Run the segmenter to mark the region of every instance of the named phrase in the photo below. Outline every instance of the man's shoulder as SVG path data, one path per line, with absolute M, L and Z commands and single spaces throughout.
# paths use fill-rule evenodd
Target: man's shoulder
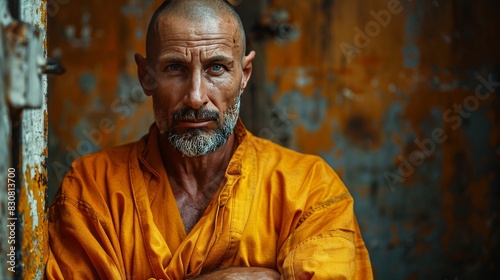
M 304 176 L 312 175 L 317 176 L 320 174 L 331 177 L 337 177 L 337 175 L 330 165 L 322 158 L 320 156 L 301 152 L 283 146 L 266 139 L 260 138 L 252 135 L 249 139 L 252 152 L 246 154 L 250 156 L 250 160 L 253 158 L 257 164 L 256 167 L 259 172 L 276 172 L 286 174 L 300 174 Z
M 266 139 L 251 135 L 249 138 L 251 145 L 255 151 L 256 154 L 259 159 L 267 160 L 272 159 L 277 161 L 281 161 L 294 164 L 307 165 L 315 163 L 326 163 L 321 157 L 316 155 L 304 153 L 281 145 Z
M 71 169 L 79 169 L 93 167 L 104 167 L 109 165 L 118 166 L 122 166 L 127 164 L 129 159 L 131 150 L 137 145 L 137 142 L 130 143 L 118 146 L 105 148 L 101 150 L 85 155 L 84 155 L 73 161 L 71 165 Z
M 88 188 L 98 188 L 103 189 L 112 188 L 119 183 L 124 185 L 128 180 L 130 171 L 133 166 L 136 166 L 137 156 L 137 151 L 140 141 L 138 141 L 118 146 L 105 148 L 99 151 L 85 155 L 73 161 L 63 181 L 62 186 L 68 185 L 72 188 L 78 188 L 77 186 Z
M 271 141 L 253 136 L 250 138 L 254 152 L 255 168 L 251 170 L 256 172 L 258 177 L 262 180 L 275 183 L 276 187 L 272 189 L 276 192 L 281 191 L 289 196 L 295 198 L 288 201 L 295 201 L 304 195 L 304 193 L 315 193 L 324 199 L 345 195 L 348 191 L 339 176 L 330 165 L 324 159 L 319 156 L 300 152 L 282 146 Z
M 117 191 L 128 192 L 126 187 L 129 182 L 129 165 L 131 154 L 137 142 L 119 146 L 107 148 L 81 157 L 74 160 L 62 183 L 57 195 L 54 201 L 54 205 L 67 202 L 78 206 L 82 204 L 86 205 L 87 210 L 92 209 L 91 213 L 102 213 L 106 213 L 106 204 L 109 200 L 110 196 Z

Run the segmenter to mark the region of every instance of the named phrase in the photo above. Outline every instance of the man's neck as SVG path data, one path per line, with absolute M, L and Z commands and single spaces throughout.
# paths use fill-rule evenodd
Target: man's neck
M 171 145 L 166 139 L 162 139 L 161 146 L 162 157 L 166 172 L 173 189 L 181 188 L 189 195 L 194 198 L 198 196 L 201 192 L 206 196 L 213 195 L 212 191 L 206 189 L 217 190 L 223 178 L 228 165 L 234 152 L 236 143 L 235 135 L 233 132 L 229 137 L 225 143 L 215 151 L 199 157 L 190 157 L 184 156 Z

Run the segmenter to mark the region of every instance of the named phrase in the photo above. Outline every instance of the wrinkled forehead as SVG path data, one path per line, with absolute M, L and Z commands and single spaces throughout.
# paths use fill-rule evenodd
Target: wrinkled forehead
M 192 32 L 167 33 L 158 37 L 157 44 L 161 47 L 173 46 L 186 47 L 193 47 L 214 46 L 214 47 L 218 45 L 236 49 L 240 47 L 239 43 L 233 35 L 225 33 L 217 33 L 201 32 L 193 30 Z
M 233 52 L 233 55 L 238 56 L 242 55 L 242 48 L 241 35 L 236 20 L 228 15 L 228 16 L 209 17 L 198 20 L 190 20 L 174 15 L 165 15 L 158 18 L 154 31 L 154 35 L 147 44 L 151 55 L 159 56 L 162 50 L 173 48 L 196 48 L 215 49 L 220 48 L 227 52 Z

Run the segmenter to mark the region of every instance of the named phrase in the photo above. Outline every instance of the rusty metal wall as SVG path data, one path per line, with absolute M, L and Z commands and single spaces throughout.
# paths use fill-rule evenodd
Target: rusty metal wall
M 500 12 L 500 5 L 492 1 L 348 1 L 319 0 L 315 1 L 272 0 L 267 12 L 288 14 L 289 22 L 296 25 L 298 35 L 287 40 L 264 41 L 265 67 L 267 71 L 266 93 L 276 113 L 261 133 L 296 149 L 321 155 L 338 171 L 354 195 L 361 228 L 372 258 L 377 279 L 486 279 L 488 275 L 498 274 L 498 200 L 500 140 L 498 100 L 500 45 L 494 34 L 499 25 L 496 15 Z
M 410 0 L 337 1 L 333 0 L 271 0 L 253 2 L 245 1 L 238 7 L 249 30 L 249 45 L 258 51 L 252 83 L 245 95 L 242 115 L 249 128 L 256 134 L 301 151 L 320 155 L 337 170 L 355 198 L 355 208 L 372 260 L 377 279 L 493 279 L 499 272 L 498 223 L 500 146 L 498 87 L 500 83 L 500 42 L 495 34 L 500 25 L 498 18 L 500 4 L 494 1 Z M 64 76 L 50 79 L 49 155 L 50 187 L 54 193 L 72 160 L 76 157 L 99 149 L 135 140 L 145 133 L 152 120 L 150 100 L 142 96 L 135 74 L 134 52 L 144 53 L 144 36 L 149 17 L 160 1 L 66 1 L 60 1 L 52 17 L 49 4 L 49 53 L 60 57 L 68 70 Z
M 60 57 L 67 71 L 63 76 L 51 78 L 49 87 L 51 98 L 49 104 L 51 110 L 49 131 L 50 137 L 50 159 L 49 167 L 51 178 L 51 198 L 72 161 L 79 156 L 95 151 L 103 147 L 113 146 L 135 140 L 146 133 L 153 120 L 150 101 L 144 95 L 136 77 L 136 70 L 133 56 L 136 51 L 144 54 L 144 37 L 149 18 L 159 1 L 100 1 L 75 1 L 68 0 L 53 7 L 49 6 L 49 51 L 52 57 Z M 51 17 L 51 7 L 54 11 Z

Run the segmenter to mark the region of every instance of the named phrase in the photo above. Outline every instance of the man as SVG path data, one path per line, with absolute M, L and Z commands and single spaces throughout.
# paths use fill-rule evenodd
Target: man
M 353 199 L 332 169 L 318 157 L 300 154 L 251 135 L 238 119 L 240 99 L 252 72 L 253 50 L 245 56 L 245 37 L 240 19 L 231 6 L 222 0 L 178 0 L 164 3 L 153 16 L 148 30 L 146 58 L 136 54 L 139 78 L 145 93 L 153 98 L 155 121 L 147 135 L 137 142 L 85 156 L 73 163 L 49 212 L 50 255 L 46 271 L 47 279 L 281 279 L 372 279 L 372 273 L 369 258 L 353 212 Z

